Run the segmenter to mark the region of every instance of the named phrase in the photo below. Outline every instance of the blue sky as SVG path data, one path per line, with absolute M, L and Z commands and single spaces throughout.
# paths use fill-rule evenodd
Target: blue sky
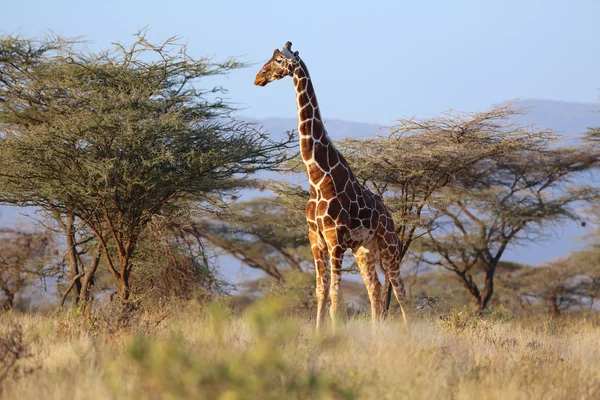
M 254 66 L 235 72 L 221 83 L 229 89 L 228 98 L 242 109 L 242 115 L 259 118 L 272 117 L 295 117 L 295 102 L 291 80 L 260 88 L 253 85 L 254 75 L 276 47 L 280 47 L 289 39 L 310 68 L 324 117 L 387 124 L 398 118 L 411 115 L 431 116 L 450 108 L 465 111 L 483 110 L 492 104 L 515 98 L 536 98 L 583 102 L 597 102 L 600 88 L 600 23 L 600 1 L 557 0 L 497 1 L 271 1 L 158 1 L 154 0 L 54 1 L 6 1 L 2 6 L 2 29 L 4 33 L 20 33 L 25 36 L 41 36 L 50 29 L 65 36 L 83 36 L 96 46 L 105 48 L 115 41 L 131 44 L 131 34 L 148 24 L 150 39 L 157 41 L 179 34 L 187 41 L 190 53 L 195 56 L 214 55 L 217 60 L 236 56 Z

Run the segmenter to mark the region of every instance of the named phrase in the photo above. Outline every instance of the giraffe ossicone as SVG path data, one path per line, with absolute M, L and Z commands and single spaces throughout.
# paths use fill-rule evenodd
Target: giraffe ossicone
M 298 53 L 291 50 L 292 42 L 287 42 L 281 51 L 275 50 L 272 57 L 257 74 L 254 83 L 261 86 L 288 76 L 292 77 L 296 93 L 300 150 L 310 185 L 310 197 L 305 211 L 309 230 L 308 235 L 315 263 L 317 304 L 317 330 L 324 322 L 327 298 L 331 297 L 330 314 L 335 327 L 338 305 L 343 255 L 350 248 L 358 265 L 370 298 L 373 324 L 377 322 L 382 312 L 381 294 L 382 288 L 376 269 L 376 256 L 380 259 L 383 272 L 388 275 L 396 298 L 400 304 L 403 318 L 406 324 L 406 316 L 404 308 L 404 288 L 400 274 L 400 248 L 393 220 L 382 199 L 358 182 L 343 155 L 338 152 L 325 129 L 308 69 Z M 328 261 L 331 280 L 327 272 Z

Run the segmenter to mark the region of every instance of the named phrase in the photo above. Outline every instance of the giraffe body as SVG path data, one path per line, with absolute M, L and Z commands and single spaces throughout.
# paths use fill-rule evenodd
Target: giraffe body
M 309 230 L 308 235 L 315 263 L 317 303 L 317 329 L 323 324 L 327 297 L 331 296 L 330 314 L 334 324 L 336 319 L 343 256 L 347 249 L 351 250 L 359 267 L 370 298 L 373 323 L 377 321 L 382 312 L 381 301 L 382 287 L 376 271 L 376 256 L 380 258 L 382 267 L 390 279 L 396 297 L 400 304 L 405 322 L 404 304 L 404 289 L 400 274 L 400 250 L 393 220 L 380 197 L 358 182 L 343 155 L 337 151 L 327 134 L 321 116 L 316 96 L 308 70 L 298 54 L 290 52 L 292 43 L 288 42 L 282 51 L 275 50 L 272 57 L 263 67 L 255 79 L 255 84 L 262 86 L 286 76 L 292 76 L 297 98 L 298 126 L 300 150 L 310 185 L 310 197 L 305 211 Z M 330 281 L 327 269 L 328 260 L 330 269 Z

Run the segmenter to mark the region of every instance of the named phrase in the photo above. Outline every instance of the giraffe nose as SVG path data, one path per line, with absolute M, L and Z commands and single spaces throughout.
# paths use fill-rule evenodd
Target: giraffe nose
M 254 84 L 260 86 L 265 86 L 267 83 L 267 81 L 264 76 L 261 75 L 263 74 L 258 74 L 255 79 Z

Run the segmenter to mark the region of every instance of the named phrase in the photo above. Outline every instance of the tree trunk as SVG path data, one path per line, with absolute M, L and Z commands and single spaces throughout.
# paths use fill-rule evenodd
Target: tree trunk
M 480 312 L 487 309 L 490 300 L 491 300 L 494 290 L 494 277 L 497 264 L 497 259 L 492 259 L 485 267 L 486 274 L 484 287 L 479 296 L 478 307 Z
M 68 253 L 69 267 L 71 275 L 71 281 L 75 280 L 75 282 L 72 290 L 74 290 L 73 297 L 73 306 L 77 306 L 81 295 L 82 285 L 77 256 L 77 248 L 75 240 L 74 223 L 74 218 L 73 214 L 69 213 L 66 218 L 65 229 L 65 235 Z
M 482 310 L 482 297 L 480 292 L 476 284 L 473 280 L 471 275 L 467 272 L 464 271 L 454 270 L 460 278 L 464 287 L 470 295 L 473 303 L 479 310 Z
M 119 277 L 118 282 L 118 293 L 121 300 L 124 304 L 129 298 L 130 294 L 129 279 L 128 280 L 129 276 L 128 270 L 124 266 L 123 269 Z
M 560 310 L 558 304 L 558 297 L 556 293 L 554 293 L 548 298 L 547 305 L 547 309 L 549 316 L 554 317 L 556 317 L 560 315 Z
M 120 272 L 116 267 L 105 239 L 100 232 L 95 232 L 97 238 L 101 248 L 101 252 L 103 255 L 109 270 L 117 281 L 118 292 L 117 293 L 124 304 L 126 303 L 130 296 L 129 277 L 131 266 L 131 261 L 123 254 L 119 254 L 120 268 Z
M 84 275 L 81 282 L 81 286 L 82 286 L 79 298 L 79 303 L 84 304 L 87 312 L 89 310 L 90 296 L 91 287 L 94 283 L 94 277 L 100 261 L 101 255 L 101 248 L 99 244 L 91 263 Z
M 8 311 L 12 309 L 14 305 L 14 293 L 6 293 L 6 299 L 3 308 L 6 311 Z

